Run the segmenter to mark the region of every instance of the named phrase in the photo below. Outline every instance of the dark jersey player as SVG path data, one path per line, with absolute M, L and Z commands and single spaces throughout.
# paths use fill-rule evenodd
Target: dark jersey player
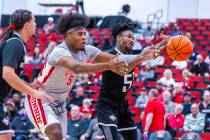
M 119 131 L 125 140 L 137 140 L 137 128 L 134 122 L 133 122 L 131 113 L 128 108 L 129 106 L 126 98 L 125 97 L 128 91 L 131 87 L 133 83 L 134 79 L 134 74 L 133 69 L 129 73 L 123 76 L 116 75 L 114 72 L 108 71 L 103 72 L 102 77 L 102 84 L 100 93 L 96 109 L 96 113 L 98 118 L 99 123 L 98 123 L 104 134 L 107 140 L 120 140 Z M 108 53 L 115 54 L 131 54 L 132 47 L 134 43 L 133 26 L 128 22 L 123 22 L 125 23 L 120 23 L 114 26 L 113 27 L 112 32 L 113 40 L 115 41 L 116 47 Z M 155 59 L 148 55 L 146 47 L 139 56 L 139 58 L 143 58 L 139 61 L 146 61 L 144 60 Z M 167 42 L 163 41 L 156 46 L 160 49 Z M 132 66 L 138 65 L 137 63 Z
M 10 140 L 11 138 L 11 130 L 10 130 L 7 117 L 4 112 L 3 108 L 3 104 L 4 100 L 7 96 L 11 87 L 12 87 L 21 92 L 49 102 L 50 102 L 54 101 L 53 97 L 52 97 L 48 95 L 44 92 L 39 92 L 34 90 L 29 86 L 22 81 L 18 76 L 20 74 L 21 70 L 21 65 L 24 61 L 25 51 L 25 45 L 24 45 L 29 39 L 31 37 L 34 35 L 36 26 L 35 19 L 33 15 L 30 11 L 26 10 L 17 10 L 11 15 L 10 20 L 10 24 L 8 28 L 6 30 L 3 36 L 3 38 L 0 47 L 0 140 Z

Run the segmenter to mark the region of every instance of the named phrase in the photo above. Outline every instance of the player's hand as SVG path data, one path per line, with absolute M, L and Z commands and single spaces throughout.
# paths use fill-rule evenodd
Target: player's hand
M 31 95 L 38 99 L 42 99 L 40 100 L 44 101 L 48 103 L 51 103 L 55 101 L 55 99 L 51 96 L 49 95 L 45 92 L 34 90 L 33 93 L 33 95 Z
M 111 70 L 116 73 L 122 76 L 128 73 L 129 71 L 128 66 L 126 62 L 124 60 L 120 59 L 120 55 L 116 55 L 113 59 L 113 61 L 112 59 L 110 63 L 111 67 Z
M 148 139 L 148 131 L 144 131 L 143 136 L 144 139 Z
M 143 57 L 144 62 L 146 60 L 152 60 L 156 58 L 159 54 L 159 50 L 157 50 L 153 47 L 146 47 L 146 49 L 145 47 L 141 53 L 141 54 Z
M 36 79 L 35 79 L 33 83 L 32 84 L 34 89 L 39 89 L 44 87 L 43 84 Z
M 166 35 L 162 34 L 160 34 L 160 38 L 163 38 L 161 39 L 167 42 L 170 40 L 170 37 Z

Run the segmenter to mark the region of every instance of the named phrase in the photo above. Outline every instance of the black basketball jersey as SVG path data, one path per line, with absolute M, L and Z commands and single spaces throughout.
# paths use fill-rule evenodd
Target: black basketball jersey
M 4 100 L 7 96 L 8 93 L 11 88 L 7 82 L 3 79 L 3 66 L 9 66 L 15 69 L 15 73 L 18 75 L 20 74 L 22 69 L 21 67 L 21 63 L 24 63 L 25 47 L 25 46 L 19 35 L 15 33 L 13 36 L 3 43 L 1 44 L 0 49 L 0 104 L 2 104 Z
M 114 100 L 120 99 L 124 98 L 128 91 L 131 87 L 133 83 L 134 79 L 134 72 L 133 70 L 129 73 L 123 76 L 121 76 L 109 70 L 110 71 L 104 71 L 102 74 L 102 83 L 101 87 L 100 98 L 106 98 Z M 111 54 L 116 54 L 119 52 L 115 49 L 114 49 L 109 52 Z

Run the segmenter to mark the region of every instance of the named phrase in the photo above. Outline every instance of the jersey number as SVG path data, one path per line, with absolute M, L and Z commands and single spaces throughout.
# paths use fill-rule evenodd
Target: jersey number
M 132 77 L 133 79 L 132 74 L 126 74 L 128 75 L 124 75 L 124 85 L 122 91 L 125 92 L 132 86 Z

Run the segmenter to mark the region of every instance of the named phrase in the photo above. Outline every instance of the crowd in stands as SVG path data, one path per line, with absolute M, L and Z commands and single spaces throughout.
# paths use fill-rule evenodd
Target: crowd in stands
M 162 119 L 157 117 L 152 119 L 157 119 L 160 123 L 164 123 L 164 117 L 166 123 L 165 127 L 159 129 L 168 131 L 167 135 L 171 135 L 172 137 L 176 137 L 176 132 L 181 131 L 201 133 L 206 132 L 210 132 L 210 77 L 209 73 L 210 63 L 210 44 L 202 49 L 197 49 L 198 44 L 196 39 L 190 36 L 190 32 L 183 30 L 179 30 L 180 25 L 176 24 L 167 26 L 156 31 L 152 29 L 152 25 L 150 23 L 142 34 L 143 38 L 136 40 L 139 49 L 153 45 L 160 41 L 160 33 L 168 34 L 172 36 L 184 34 L 194 42 L 194 52 L 189 60 L 181 62 L 173 61 L 167 56 L 164 50 L 161 55 L 154 60 L 145 62 L 135 68 L 136 82 L 127 96 L 130 108 L 139 131 L 139 140 L 143 137 L 144 133 L 141 133 L 143 124 L 142 123 L 145 118 L 145 109 L 148 114 L 157 112 L 152 112 L 155 107 L 148 107 L 149 103 L 153 102 L 149 94 L 152 88 L 157 93 L 157 97 L 155 97 L 158 103 L 161 103 L 165 109 L 164 116 Z M 94 112 L 95 106 L 100 89 L 101 76 L 100 73 L 87 75 L 87 74 L 80 75 L 74 87 L 74 90 L 70 92 L 67 101 L 66 108 L 68 112 L 68 128 L 67 132 L 70 140 L 103 140 L 104 137 L 97 125 L 97 119 Z M 24 72 L 21 76 L 24 80 L 31 82 L 37 77 L 48 55 L 56 45 L 63 41 L 63 39 L 60 35 L 56 33 L 54 20 L 50 17 L 47 24 L 42 28 L 37 29 L 37 36 L 29 41 L 27 45 L 28 50 Z M 5 109 L 10 120 L 11 127 L 14 131 L 14 140 L 39 139 L 44 138 L 35 129 L 27 117 L 23 106 L 24 98 L 23 96 L 15 91 L 11 91 L 10 97 L 5 103 Z M 107 50 L 111 48 L 111 37 L 109 29 L 88 29 L 88 41 L 87 43 L 95 46 L 103 50 Z M 0 37 L 2 34 L 2 28 L 0 31 Z M 154 125 L 152 129 L 157 130 Z

